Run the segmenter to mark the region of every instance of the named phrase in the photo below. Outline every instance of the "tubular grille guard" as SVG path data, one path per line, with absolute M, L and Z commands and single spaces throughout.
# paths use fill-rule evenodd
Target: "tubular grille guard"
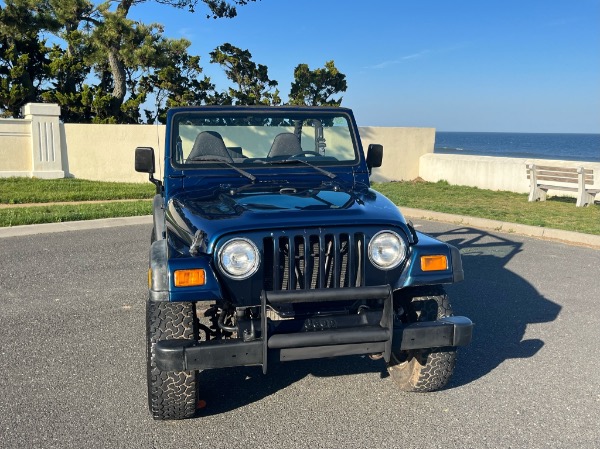
M 390 361 L 393 335 L 393 297 L 391 287 L 387 285 L 357 288 L 339 289 L 318 289 L 307 291 L 261 291 L 261 317 L 262 353 L 262 363 L 263 373 L 267 373 L 267 358 L 269 347 L 269 340 L 274 341 L 277 337 L 268 333 L 267 304 L 287 304 L 311 302 L 345 301 L 349 299 L 381 299 L 385 301 L 379 325 L 376 331 L 378 339 L 385 333 L 385 341 L 383 341 L 383 355 L 386 362 Z M 344 338 L 355 337 L 360 341 L 360 334 L 350 334 L 342 335 L 334 345 L 330 346 L 325 343 L 317 348 L 331 351 L 341 347 Z M 305 333 L 297 333 L 295 337 L 307 344 L 306 339 L 312 335 Z M 326 337 L 330 336 L 327 331 L 323 331 L 316 334 Z M 342 354 L 333 352 L 329 356 Z M 290 341 L 284 346 L 291 347 Z M 308 350 L 317 349 L 316 345 Z M 293 340 L 293 335 L 288 340 Z M 354 340 L 350 343 L 357 344 Z
M 324 288 L 335 288 L 360 287 L 364 285 L 365 269 L 365 235 L 361 233 L 339 232 L 341 233 L 311 234 L 302 234 L 271 237 L 263 239 L 265 267 L 273 267 L 271 271 L 265 271 L 264 287 L 267 291 L 290 290 L 308 290 Z

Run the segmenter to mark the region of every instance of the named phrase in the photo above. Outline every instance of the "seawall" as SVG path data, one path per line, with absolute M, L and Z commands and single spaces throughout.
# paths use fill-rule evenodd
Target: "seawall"
M 153 146 L 156 151 L 157 178 L 160 174 L 163 157 L 165 127 L 153 125 L 64 124 L 60 122 L 60 107 L 52 104 L 27 104 L 23 110 L 25 119 L 0 119 L 0 177 L 18 176 L 46 178 L 75 177 L 79 179 L 133 182 L 148 182 L 147 175 L 134 172 L 134 153 L 137 146 Z M 463 185 L 487 189 L 525 193 L 529 191 L 526 166 L 531 163 L 576 168 L 580 166 L 594 170 L 594 187 L 600 189 L 600 163 L 464 155 L 434 154 L 435 128 L 381 127 L 360 127 L 359 131 L 365 153 L 370 144 L 382 144 L 384 148 L 383 166 L 373 170 L 372 180 L 378 182 L 411 180 L 418 177 L 433 182 L 444 180 L 454 185 Z M 576 196 L 570 192 L 550 191 L 550 195 L 555 194 Z
M 451 184 L 477 187 L 483 189 L 508 191 L 520 193 L 529 193 L 529 183 L 526 166 L 530 164 L 576 168 L 581 166 L 594 170 L 594 188 L 600 188 L 600 163 L 577 161 L 569 161 L 523 158 L 508 158 L 500 157 L 436 154 L 431 153 L 421 156 L 419 160 L 419 176 L 427 181 L 434 182 L 444 180 Z M 550 191 L 550 194 L 559 194 L 563 196 L 576 196 L 575 193 L 563 191 Z

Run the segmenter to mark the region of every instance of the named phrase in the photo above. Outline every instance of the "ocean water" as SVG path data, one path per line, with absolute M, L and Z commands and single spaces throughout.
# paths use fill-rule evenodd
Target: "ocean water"
M 600 134 L 518 133 L 463 132 L 436 132 L 436 139 L 434 153 L 492 156 L 499 157 L 512 157 L 600 162 Z

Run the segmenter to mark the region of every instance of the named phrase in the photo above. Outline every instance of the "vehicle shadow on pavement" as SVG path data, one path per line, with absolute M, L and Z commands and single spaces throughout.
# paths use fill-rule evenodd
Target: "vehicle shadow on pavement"
M 506 360 L 533 357 L 544 345 L 544 341 L 537 339 L 523 339 L 528 325 L 535 323 L 546 323 L 554 321 L 560 313 L 561 306 L 544 297 L 525 279 L 507 268 L 507 264 L 522 251 L 522 243 L 511 239 L 504 235 L 493 235 L 481 230 L 470 228 L 458 228 L 448 232 L 430 235 L 460 248 L 465 274 L 465 281 L 446 288 L 452 302 L 455 315 L 463 315 L 469 317 L 475 324 L 473 340 L 469 346 L 459 349 L 457 365 L 447 388 L 453 388 L 470 383 L 488 374 Z
M 305 360 L 281 363 L 277 362 L 269 365 L 267 375 L 262 375 L 262 367 L 242 367 L 208 370 L 201 372 L 198 376 L 200 401 L 206 401 L 206 408 L 197 410 L 197 416 L 206 416 L 215 415 L 242 408 L 247 405 L 258 401 L 290 386 L 308 376 L 327 377 L 348 376 L 367 373 L 381 373 L 386 370 L 383 360 L 372 361 L 368 356 L 346 356 L 326 359 Z M 211 389 L 208 385 L 227 385 L 227 388 Z
M 463 386 L 485 376 L 506 360 L 533 357 L 545 344 L 539 339 L 523 339 L 528 325 L 535 323 L 545 323 L 555 321 L 562 307 L 544 297 L 526 280 L 506 267 L 513 257 L 522 252 L 522 243 L 500 235 L 493 235 L 473 228 L 458 228 L 449 232 L 429 234 L 460 248 L 465 274 L 465 281 L 446 287 L 456 315 L 468 316 L 475 324 L 473 341 L 470 345 L 459 349 L 457 365 L 446 389 Z M 308 376 L 327 377 L 372 373 L 380 373 L 381 377 L 388 377 L 383 360 L 374 361 L 366 356 L 350 356 L 331 359 L 321 359 L 271 364 L 265 377 L 259 367 L 242 367 L 203 371 L 199 375 L 200 399 L 206 402 L 206 408 L 198 410 L 197 416 L 216 415 L 241 408 L 284 389 Z M 203 388 L 214 384 L 227 385 L 226 389 Z

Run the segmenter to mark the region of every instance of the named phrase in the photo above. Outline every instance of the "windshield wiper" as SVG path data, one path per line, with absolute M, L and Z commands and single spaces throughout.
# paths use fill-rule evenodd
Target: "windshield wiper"
M 318 171 L 332 179 L 338 176 L 331 172 L 314 165 L 305 160 L 301 159 L 284 159 L 282 160 L 267 161 L 266 163 L 275 164 L 289 164 L 299 162 L 312 168 Z
M 217 157 L 213 158 L 207 158 L 204 156 L 200 158 L 195 158 L 187 159 L 194 161 L 211 162 L 215 162 L 223 164 L 232 169 L 236 171 L 253 182 L 255 182 L 257 178 L 255 176 L 248 172 L 235 166 L 232 164 L 222 159 Z
M 268 189 L 273 189 L 277 187 L 281 188 L 289 185 L 289 180 L 260 180 L 258 181 L 243 185 L 239 187 L 232 186 L 231 184 L 222 184 L 221 187 L 223 190 L 228 191 L 230 195 L 234 195 L 246 190 L 251 189 L 259 189 L 263 188 Z

